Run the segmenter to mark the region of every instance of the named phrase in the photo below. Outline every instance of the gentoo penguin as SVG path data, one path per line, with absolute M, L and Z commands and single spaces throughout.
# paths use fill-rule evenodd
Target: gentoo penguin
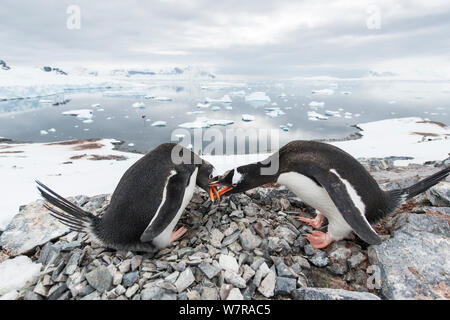
M 371 226 L 397 209 L 408 200 L 431 187 L 450 174 L 450 166 L 407 188 L 388 191 L 381 190 L 376 181 L 356 159 L 342 150 L 330 144 L 311 141 L 299 141 L 290 142 L 264 161 L 246 165 L 228 171 L 210 185 L 215 186 L 226 186 L 219 191 L 220 195 L 229 192 L 233 193 L 242 192 L 267 183 L 278 183 L 286 186 L 302 200 L 317 210 L 318 214 L 314 220 L 301 217 L 297 219 L 308 223 L 315 228 L 321 228 L 325 216 L 328 220 L 328 232 L 313 231 L 307 238 L 314 248 L 324 248 L 332 242 L 337 241 L 349 236 L 353 230 L 363 240 L 370 244 L 377 244 L 381 242 L 380 238 Z M 278 159 L 280 167 L 276 173 L 268 175 L 261 174 L 261 169 L 269 166 Z
M 51 215 L 55 217 L 75 231 L 87 232 L 93 240 L 100 242 L 103 246 L 119 250 L 145 251 L 152 252 L 168 246 L 172 242 L 180 238 L 188 230 L 183 227 L 174 232 L 173 230 L 193 195 L 196 184 L 206 191 L 210 191 L 213 201 L 218 190 L 207 185 L 213 177 L 213 166 L 189 150 L 173 143 L 167 143 L 159 146 L 141 158 L 128 169 L 122 177 L 112 195 L 110 203 L 102 217 L 98 217 L 80 208 L 57 194 L 41 183 L 37 181 L 39 191 L 43 197 L 50 205 L 46 203 L 46 208 L 51 211 Z M 176 145 L 183 159 L 180 164 L 175 164 L 172 158 L 172 151 Z

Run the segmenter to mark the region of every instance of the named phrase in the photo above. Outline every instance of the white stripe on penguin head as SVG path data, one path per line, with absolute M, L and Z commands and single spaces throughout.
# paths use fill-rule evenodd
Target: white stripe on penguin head
M 235 185 L 239 183 L 242 179 L 242 174 L 237 171 L 239 170 L 235 169 L 234 170 L 234 171 L 232 179 L 232 184 Z

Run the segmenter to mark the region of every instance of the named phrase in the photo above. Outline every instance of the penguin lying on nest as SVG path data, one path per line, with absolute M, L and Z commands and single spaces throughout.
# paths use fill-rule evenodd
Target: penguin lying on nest
M 173 143 L 167 143 L 159 146 L 144 156 L 130 167 L 122 177 L 111 197 L 111 201 L 104 214 L 100 217 L 95 216 L 91 213 L 85 211 L 62 197 L 41 183 L 37 181 L 38 189 L 43 197 L 50 205 L 46 203 L 45 206 L 55 218 L 75 231 L 87 232 L 89 236 L 106 247 L 122 250 L 143 251 L 152 252 L 168 246 L 182 236 L 188 230 L 183 227 L 177 230 L 173 231 L 185 208 L 192 198 L 196 184 L 210 194 L 212 200 L 220 197 L 216 188 L 208 185 L 213 177 L 214 167 L 187 149 Z M 175 164 L 172 160 L 172 151 L 175 146 L 185 160 L 180 164 Z
M 353 230 L 361 239 L 370 244 L 377 244 L 381 242 L 380 238 L 371 226 L 394 211 L 413 197 L 425 191 L 439 182 L 450 174 L 450 166 L 407 188 L 388 191 L 381 190 L 376 181 L 356 159 L 342 150 L 330 144 L 311 141 L 298 141 L 290 142 L 264 161 L 246 165 L 228 171 L 210 185 L 215 187 L 226 186 L 219 191 L 219 196 L 229 192 L 233 193 L 242 192 L 267 183 L 278 183 L 286 186 L 303 201 L 316 209 L 318 213 L 315 219 L 299 217 L 298 220 L 308 223 L 316 229 L 321 227 L 326 216 L 328 220 L 328 232 L 313 231 L 307 238 L 314 248 L 324 248 L 334 241 L 340 240 L 349 236 Z M 278 157 L 279 167 L 276 173 L 269 175 L 262 174 L 260 169 L 269 167 Z

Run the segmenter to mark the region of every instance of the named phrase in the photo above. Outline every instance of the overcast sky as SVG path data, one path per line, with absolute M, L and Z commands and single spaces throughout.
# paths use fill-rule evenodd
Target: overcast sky
M 184 0 L 135 1 L 59 0 L 3 0 L 0 12 L 0 59 L 6 60 L 9 64 L 106 67 L 137 66 L 172 66 L 199 65 L 219 74 L 270 77 L 319 76 L 355 77 L 365 75 L 369 69 L 399 73 L 450 74 L 450 0 L 393 0 L 379 1 L 351 0 L 331 1 L 309 0 L 304 1 Z M 75 15 L 66 13 L 69 5 L 77 5 L 80 10 L 80 29 L 69 29 L 66 22 Z

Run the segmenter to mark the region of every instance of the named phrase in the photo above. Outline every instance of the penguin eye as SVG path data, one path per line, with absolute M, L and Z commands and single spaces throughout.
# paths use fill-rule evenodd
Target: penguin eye
M 209 175 L 209 179 L 212 179 L 214 177 L 212 173 Z
M 238 183 L 232 183 L 232 186 L 235 187 L 236 187 Z

